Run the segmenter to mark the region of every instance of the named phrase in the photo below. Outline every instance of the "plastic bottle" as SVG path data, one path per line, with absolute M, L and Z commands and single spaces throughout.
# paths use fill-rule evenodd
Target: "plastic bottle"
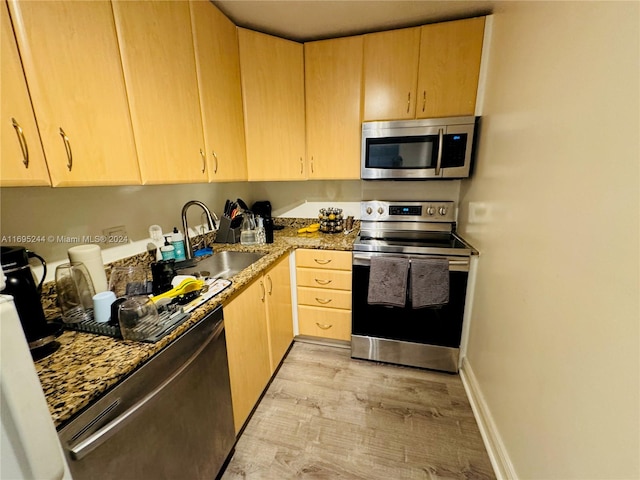
M 245 211 L 243 214 L 243 221 L 241 229 L 240 240 L 241 244 L 246 245 L 252 245 L 256 244 L 256 240 L 255 223 L 253 216 L 250 212 Z
M 186 260 L 184 238 L 181 232 L 178 231 L 177 227 L 174 227 L 172 237 L 172 244 L 175 249 L 174 253 L 176 261 Z
M 263 222 L 263 218 L 259 216 L 256 216 L 256 224 L 257 222 L 256 231 L 256 243 L 261 245 L 266 243 L 266 235 L 265 228 Z
M 176 259 L 175 258 L 175 248 L 168 240 L 169 236 L 166 236 L 164 245 L 160 249 L 163 261 L 164 260 Z
M 156 246 L 156 260 L 162 260 L 161 248 L 164 246 L 164 242 L 165 240 L 162 231 L 161 227 L 158 225 L 151 225 L 149 228 L 149 232 L 151 240 Z

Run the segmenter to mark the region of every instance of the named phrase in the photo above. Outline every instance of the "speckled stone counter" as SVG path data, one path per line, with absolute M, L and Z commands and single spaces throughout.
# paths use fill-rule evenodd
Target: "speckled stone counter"
M 235 296 L 257 277 L 283 256 L 298 248 L 307 248 L 351 251 L 359 226 L 357 221 L 355 230 L 348 234 L 324 234 L 320 232 L 298 235 L 296 229 L 314 222 L 309 219 L 277 219 L 276 224 L 286 228 L 274 232 L 274 244 L 247 246 L 239 244 L 213 244 L 214 251 L 255 251 L 266 252 L 265 256 L 232 278 L 231 286 L 192 312 L 191 317 L 174 331 L 154 344 L 122 340 L 104 336 L 65 330 L 57 339 L 61 346 L 57 351 L 35 364 L 55 426 L 60 428 L 78 413 L 172 342 L 219 305 L 223 305 Z M 48 319 L 59 315 L 55 302 L 55 286 L 46 285 L 43 303 Z M 118 261 L 117 265 L 147 265 L 153 261 L 147 254 L 141 255 Z

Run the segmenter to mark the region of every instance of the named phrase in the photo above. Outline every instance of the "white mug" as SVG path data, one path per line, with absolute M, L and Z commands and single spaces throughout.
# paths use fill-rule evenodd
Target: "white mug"
M 112 303 L 116 301 L 116 296 L 114 292 L 108 290 L 96 294 L 93 296 L 94 316 L 95 321 L 99 323 L 105 323 L 110 320 L 111 312 L 111 307 Z

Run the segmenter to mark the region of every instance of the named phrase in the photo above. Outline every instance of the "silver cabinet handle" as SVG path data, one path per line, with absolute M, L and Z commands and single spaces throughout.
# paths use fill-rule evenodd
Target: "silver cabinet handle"
M 201 148 L 200 151 L 200 153 L 202 161 L 202 168 L 201 173 L 203 173 L 204 175 L 206 168 L 206 157 L 204 152 Z
M 301 157 L 300 156 L 301 172 L 301 176 L 303 173 L 303 166 L 304 166 L 303 162 L 303 158 Z
M 314 158 L 312 155 L 311 160 L 310 166 L 311 172 L 312 173 L 314 173 Z
M 408 93 L 407 108 L 407 113 L 411 112 L 410 111 L 411 92 Z
M 440 174 L 442 157 L 443 143 L 443 130 L 441 127 L 438 131 L 439 144 L 438 151 L 436 167 L 435 172 L 436 176 Z
M 59 133 L 61 136 L 64 143 L 65 149 L 67 156 L 67 166 L 69 171 L 73 170 L 72 169 L 73 163 L 72 149 L 71 151 L 70 141 L 69 138 L 61 127 L 60 126 Z
M 331 299 L 323 299 L 316 297 L 315 298 L 315 299 L 318 303 L 323 304 L 327 304 L 331 302 L 333 300 Z
M 315 282 L 321 285 L 326 285 L 330 284 L 332 280 L 324 280 L 316 278 L 315 277 Z
M 329 263 L 333 260 L 329 259 L 325 260 L 319 259 L 315 259 L 314 257 L 314 261 L 319 264 L 324 265 L 328 264 Z
M 272 295 L 273 289 L 273 283 L 271 278 L 270 275 L 267 275 L 266 278 L 268 282 L 269 286 L 268 287 L 268 294 L 271 295 Z
M 29 167 L 29 155 L 27 143 L 24 134 L 23 130 L 16 120 L 12 116 L 11 120 L 13 126 L 16 131 L 18 138 L 23 157 L 23 163 L 26 169 Z
M 426 104 L 426 90 L 424 90 L 423 93 L 423 99 L 422 112 L 425 112 Z
M 215 151 L 212 151 L 212 153 L 214 160 L 214 174 L 217 174 L 218 166 L 218 159 L 216 154 Z
M 261 300 L 263 302 L 265 302 L 266 293 L 265 290 L 264 282 L 261 280 L 260 279 L 260 284 L 262 293 Z
M 321 324 L 317 322 L 316 323 L 316 324 L 320 329 L 327 330 L 332 327 L 332 324 Z
M 224 328 L 224 324 L 220 324 L 194 353 L 164 381 L 156 388 L 115 419 L 84 440 L 69 448 L 70 456 L 75 460 L 80 460 L 116 434 L 142 411 L 143 407 L 152 400 L 182 374 L 200 355 L 209 344 L 216 338 L 221 335 Z M 112 403 L 100 416 L 101 418 L 105 415 L 117 405 Z

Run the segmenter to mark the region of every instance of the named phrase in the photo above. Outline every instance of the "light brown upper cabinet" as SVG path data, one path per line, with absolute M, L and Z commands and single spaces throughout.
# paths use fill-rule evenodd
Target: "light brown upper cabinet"
M 415 118 L 417 73 L 419 59 L 420 27 L 367 34 L 364 39 L 364 121 Z
M 365 36 L 364 120 L 394 120 L 465 115 L 474 115 L 484 31 L 484 16 L 417 27 L 370 34 Z
M 420 66 L 419 64 L 417 118 L 443 117 L 474 114 L 483 42 L 485 17 L 479 17 L 462 20 L 421 26 Z
M 41 2 L 10 0 L 9 5 L 26 76 L 53 186 L 140 184 L 140 178 L 132 129 L 110 2 L 97 0 L 90 2 L 51 1 Z
M 112 3 L 130 106 L 143 184 L 192 183 L 208 181 L 204 141 L 189 4 L 184 1 L 169 0 L 165 1 L 116 1 Z M 79 2 L 69 2 L 73 8 Z
M 306 179 L 304 85 L 303 44 L 245 29 L 238 28 L 239 37 L 241 72 L 248 173 L 248 180 L 255 181 L 300 180 Z
M 1 73 L 0 116 L 2 123 L 0 128 L 1 142 L 0 186 L 51 186 L 50 179 L 22 67 L 9 16 L 7 5 L 4 1 L 0 7 L 1 27 L 0 51 Z
M 190 4 L 195 48 L 199 90 L 207 158 L 209 181 L 240 181 L 247 180 L 247 172 L 240 74 L 239 51 L 236 26 L 208 0 L 192 0 Z
M 360 179 L 361 98 L 363 51 L 363 36 L 327 40 L 304 43 L 305 63 L 306 111 L 308 179 Z

